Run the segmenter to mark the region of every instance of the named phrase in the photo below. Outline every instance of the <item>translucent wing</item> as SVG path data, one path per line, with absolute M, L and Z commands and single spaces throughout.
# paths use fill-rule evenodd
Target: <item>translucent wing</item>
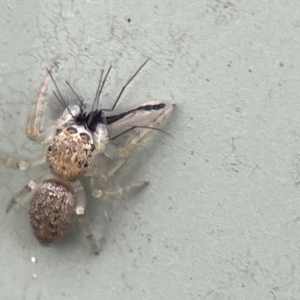
M 141 104 L 136 105 L 121 112 L 110 116 L 107 116 L 108 120 L 116 118 L 116 120 L 109 124 L 109 130 L 112 137 L 126 130 L 135 126 L 146 126 L 156 117 L 160 110 L 164 108 L 165 104 L 160 101 L 156 100 L 152 100 Z M 120 120 L 117 118 L 121 116 Z

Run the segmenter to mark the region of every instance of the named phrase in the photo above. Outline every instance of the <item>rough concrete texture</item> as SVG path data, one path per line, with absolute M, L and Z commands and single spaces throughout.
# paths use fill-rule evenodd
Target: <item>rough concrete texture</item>
M 91 254 L 85 238 L 76 224 L 71 234 L 61 241 L 49 247 L 39 245 L 31 231 L 25 202 L 6 215 L 5 209 L 9 200 L 35 173 L 22 173 L 0 165 L 1 208 L 0 299 L 114 299 L 206 299 L 300 299 L 300 204 L 300 91 L 299 87 L 300 13 L 298 1 L 226 1 L 218 0 L 196 1 L 118 1 L 84 0 L 66 1 L 50 0 L 46 1 L 28 0 L 24 2 L 13 0 L 0 2 L 0 123 L 1 149 L 23 157 L 30 157 L 41 152 L 42 148 L 26 139 L 24 131 L 30 103 L 35 96 L 47 68 L 59 61 L 59 70 L 54 74 L 62 87 L 66 79 L 89 101 L 93 99 L 101 69 L 113 65 L 114 69 L 103 98 L 105 104 L 110 103 L 131 74 L 151 55 L 151 60 L 125 93 L 119 106 L 123 107 L 152 99 L 178 103 L 176 111 L 164 129 L 172 136 L 156 133 L 131 157 L 120 180 L 150 180 L 151 184 L 144 190 L 121 200 L 106 201 L 90 199 L 87 215 L 98 243 L 103 236 L 107 239 L 99 256 Z

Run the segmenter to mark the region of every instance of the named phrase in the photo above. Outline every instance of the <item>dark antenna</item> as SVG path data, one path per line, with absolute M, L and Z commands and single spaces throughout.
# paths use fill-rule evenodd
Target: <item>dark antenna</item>
M 53 93 L 57 99 L 61 104 L 63 107 L 67 107 L 65 101 L 64 103 L 64 99 L 63 102 L 56 93 L 54 90 Z
M 84 105 L 83 100 L 84 99 L 80 98 L 80 97 L 75 91 L 68 81 L 66 81 L 66 83 L 71 90 L 74 94 L 80 103 L 80 107 L 83 107 L 83 103 Z
M 121 96 L 126 88 L 129 84 L 136 76 L 139 72 L 145 65 L 150 59 L 149 57 L 140 67 L 128 81 L 123 87 L 120 92 L 114 104 L 111 109 L 102 109 L 102 111 L 107 111 L 109 112 L 114 110 Z
M 99 82 L 97 88 L 93 104 L 91 112 L 92 111 L 94 111 L 98 97 L 99 91 L 101 87 L 103 74 L 104 73 L 104 69 L 103 71 L 102 69 Z
M 105 83 L 110 72 L 112 68 L 112 66 L 110 66 L 107 72 L 103 81 L 102 83 L 102 78 L 104 71 L 105 70 L 102 70 L 101 75 L 100 81 L 97 89 L 95 97 L 94 102 L 92 109 L 93 112 L 97 106 L 98 108 L 99 102 L 99 100 Z
M 66 102 L 60 92 L 57 84 L 56 81 L 55 81 L 53 76 L 51 70 L 47 69 L 47 71 L 51 78 L 56 88 L 57 92 L 57 94 L 54 90 L 53 92 L 55 96 L 65 109 L 66 107 L 73 118 L 74 118 L 74 117 Z

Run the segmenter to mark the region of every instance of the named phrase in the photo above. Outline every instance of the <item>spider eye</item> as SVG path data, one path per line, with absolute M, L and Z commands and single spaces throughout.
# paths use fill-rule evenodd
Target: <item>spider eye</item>
M 50 153 L 53 149 L 53 146 L 51 144 L 48 148 L 48 150 Z
M 67 130 L 70 134 L 74 134 L 78 133 L 78 130 L 74 127 L 70 126 L 72 127 L 68 127 Z
M 88 167 L 89 165 L 88 161 L 87 163 L 86 161 L 84 164 L 84 167 Z
M 95 144 L 91 144 L 91 149 L 93 152 L 96 148 Z
M 60 134 L 62 131 L 61 127 L 60 129 L 59 127 L 56 131 L 56 135 Z
M 87 133 L 83 132 L 81 134 L 80 132 L 80 137 L 87 142 L 89 142 L 91 138 L 90 137 Z

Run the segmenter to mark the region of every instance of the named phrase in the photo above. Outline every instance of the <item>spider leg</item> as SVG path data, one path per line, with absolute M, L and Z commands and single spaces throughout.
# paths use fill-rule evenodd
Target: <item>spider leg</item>
M 42 128 L 42 124 L 44 113 L 45 107 L 47 103 L 46 98 L 46 94 L 49 85 L 52 79 L 49 71 L 43 82 L 36 98 L 31 105 L 29 116 L 27 121 L 26 130 L 26 134 L 29 139 L 34 141 L 43 143 L 48 141 L 52 137 L 47 135 Z M 44 155 L 30 160 L 24 159 L 19 160 L 4 151 L 0 150 L 0 161 L 5 165 L 13 169 L 24 170 L 34 166 L 39 165 L 45 162 L 45 158 Z
M 99 253 L 99 249 L 96 242 L 91 230 L 88 222 L 86 218 L 85 217 L 85 210 L 86 202 L 87 202 L 85 193 L 82 184 L 78 181 L 74 184 L 75 188 L 77 197 L 76 206 L 76 213 L 78 221 L 83 232 L 90 244 L 92 250 L 97 256 Z
M 92 193 L 95 198 L 114 198 L 122 196 L 123 194 L 132 190 L 135 189 L 141 188 L 149 184 L 148 180 L 143 182 L 135 182 L 128 185 L 122 188 L 123 187 L 119 187 L 113 190 L 107 191 L 97 189 L 92 187 L 93 189 Z
M 46 93 L 48 89 L 48 87 L 51 81 L 51 76 L 49 72 L 48 73 L 43 82 L 36 98 L 32 103 L 27 123 L 26 130 L 26 134 L 29 139 L 41 143 L 48 139 L 50 137 L 46 137 L 44 132 L 42 128 L 42 124 L 44 113 L 45 108 L 47 104 Z
M 19 192 L 15 194 L 11 200 L 9 202 L 6 211 L 8 214 L 15 205 L 16 204 L 20 202 L 20 200 L 24 198 L 34 190 L 37 186 L 39 184 L 45 180 L 46 178 L 44 173 L 43 175 L 38 177 L 34 179 L 29 181 Z
M 0 150 L 0 161 L 5 165 L 13 169 L 22 170 L 22 171 L 26 170 L 31 167 L 32 167 L 45 163 L 46 159 L 45 155 L 44 154 L 37 157 L 33 159 L 29 160 L 30 159 L 18 160 L 10 155 L 4 151 Z

